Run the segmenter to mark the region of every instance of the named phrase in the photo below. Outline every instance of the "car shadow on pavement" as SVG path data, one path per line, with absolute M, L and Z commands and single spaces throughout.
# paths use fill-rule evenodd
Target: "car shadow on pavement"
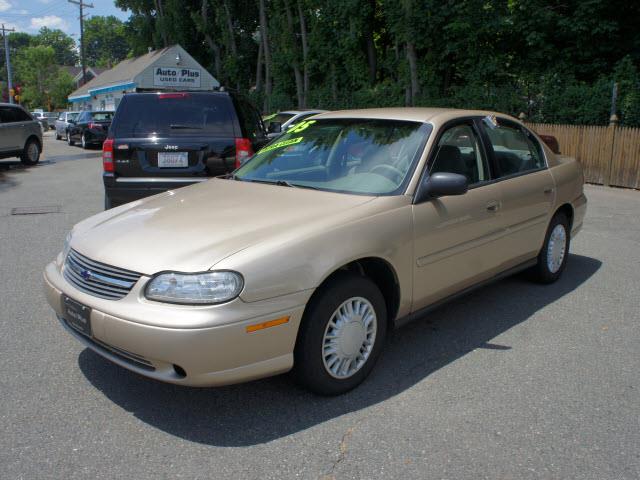
M 79 366 L 86 378 L 109 399 L 147 424 L 171 434 L 190 441 L 219 446 L 243 446 L 259 444 L 292 434 L 345 414 L 382 402 L 403 392 L 457 359 L 478 348 L 486 348 L 498 351 L 510 350 L 510 346 L 492 343 L 493 339 L 513 327 L 530 319 L 536 312 L 573 291 L 589 279 L 601 266 L 600 260 L 572 254 L 562 278 L 552 285 L 532 284 L 521 276 L 516 276 L 485 287 L 440 308 L 391 335 L 384 351 L 370 377 L 355 390 L 339 397 L 319 397 L 299 388 L 285 375 L 234 386 L 205 389 L 181 387 L 146 379 L 113 364 L 86 348 L 79 356 Z

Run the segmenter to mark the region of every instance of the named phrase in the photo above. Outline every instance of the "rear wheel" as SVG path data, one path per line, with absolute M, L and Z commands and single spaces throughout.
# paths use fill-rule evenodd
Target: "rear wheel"
M 66 136 L 67 144 L 70 146 L 72 146 L 76 143 L 72 140 L 70 132 L 67 129 Z
M 107 210 L 108 210 L 112 208 L 112 202 L 110 198 L 105 194 L 104 197 L 104 209 Z
M 531 273 L 534 280 L 543 283 L 551 283 L 556 281 L 560 277 L 566 266 L 567 259 L 569 254 L 570 240 L 570 225 L 567 217 L 564 213 L 558 212 L 552 219 L 550 223 L 545 237 L 545 241 L 541 250 L 538 255 L 537 264 L 532 268 Z
M 385 301 L 377 286 L 368 278 L 352 274 L 344 274 L 335 279 L 316 293 L 308 305 L 301 326 L 294 353 L 294 376 L 299 383 L 318 394 L 327 395 L 336 395 L 349 391 L 361 383 L 371 372 L 384 344 L 387 326 Z
M 85 134 L 84 132 L 81 137 L 81 145 L 83 149 L 87 149 L 88 147 L 88 145 Z
M 40 147 L 38 143 L 35 139 L 29 139 L 25 145 L 23 152 L 20 157 L 22 163 L 26 165 L 34 165 L 39 162 L 40 152 Z
M 55 133 L 55 139 L 57 140 L 61 140 L 61 137 L 56 128 Z

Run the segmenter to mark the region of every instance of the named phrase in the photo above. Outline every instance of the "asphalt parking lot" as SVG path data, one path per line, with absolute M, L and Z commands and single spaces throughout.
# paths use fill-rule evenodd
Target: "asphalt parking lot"
M 588 186 L 589 209 L 583 232 L 574 240 L 567 270 L 561 280 L 552 286 L 534 285 L 519 276 L 488 286 L 394 333 L 371 377 L 357 390 L 336 398 L 317 397 L 296 387 L 286 375 L 242 385 L 213 389 L 180 388 L 146 379 L 111 364 L 80 345 L 61 328 L 43 297 L 41 270 L 61 249 L 65 235 L 74 223 L 103 209 L 100 151 L 70 147 L 48 135 L 41 165 L 27 169 L 10 160 L 0 160 L 0 336 L 0 479 L 159 478 L 306 479 L 638 479 L 640 471 L 640 192 Z M 60 212 L 34 215 L 11 215 L 13 207 L 46 207 Z

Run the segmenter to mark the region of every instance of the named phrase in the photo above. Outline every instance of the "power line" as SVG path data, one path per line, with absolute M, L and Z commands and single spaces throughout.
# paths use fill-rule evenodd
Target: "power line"
M 9 102 L 13 104 L 13 97 L 12 92 L 13 88 L 12 85 L 12 74 L 11 69 L 9 48 L 7 32 L 15 32 L 15 29 L 11 28 L 12 29 L 5 28 L 3 23 L 1 28 L 4 40 L 5 52 L 6 58 L 7 76 L 8 92 Z
M 90 8 L 94 8 L 94 4 L 85 3 L 81 0 L 68 0 L 69 3 L 75 4 L 79 6 L 80 33 L 80 50 L 82 73 L 83 85 L 87 83 L 86 74 L 86 69 L 84 47 L 83 22 L 84 20 L 83 9 L 85 7 Z

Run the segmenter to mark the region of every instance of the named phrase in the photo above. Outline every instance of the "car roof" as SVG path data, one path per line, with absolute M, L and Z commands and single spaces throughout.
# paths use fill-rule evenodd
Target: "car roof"
M 405 107 L 395 107 L 393 108 L 379 108 L 333 111 L 320 114 L 315 118 L 327 119 L 358 118 L 399 120 L 425 122 L 441 124 L 454 119 L 462 117 L 495 115 L 501 117 L 516 120 L 508 115 L 497 112 L 481 110 L 471 110 L 448 108 Z

